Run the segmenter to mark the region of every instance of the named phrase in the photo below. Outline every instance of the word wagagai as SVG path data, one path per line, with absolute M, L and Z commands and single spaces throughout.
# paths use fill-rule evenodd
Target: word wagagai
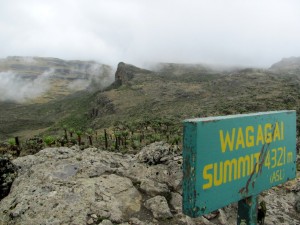
M 184 134 L 183 155 L 184 159 L 183 170 L 184 175 L 183 182 L 183 190 L 184 212 L 193 217 L 205 214 L 247 197 L 258 194 L 265 190 L 294 178 L 296 174 L 296 111 L 277 111 L 271 112 L 219 117 L 213 117 L 194 119 L 184 121 Z

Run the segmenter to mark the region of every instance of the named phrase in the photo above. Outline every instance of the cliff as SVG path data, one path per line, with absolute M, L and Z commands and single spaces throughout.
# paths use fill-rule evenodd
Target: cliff
M 114 86 L 117 87 L 122 86 L 120 85 L 126 84 L 136 76 L 138 76 L 142 74 L 144 74 L 142 75 L 154 73 L 153 72 L 145 69 L 142 69 L 138 67 L 128 64 L 123 63 L 125 62 L 120 62 L 118 65 L 115 75 L 115 79 Z

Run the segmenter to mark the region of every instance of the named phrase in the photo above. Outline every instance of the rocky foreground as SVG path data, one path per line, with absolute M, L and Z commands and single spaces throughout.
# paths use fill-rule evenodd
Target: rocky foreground
M 233 204 L 209 215 L 194 219 L 188 217 L 182 214 L 182 188 L 181 184 L 182 176 L 182 158 L 180 152 L 167 144 L 158 142 L 145 147 L 138 155 L 132 155 L 108 152 L 93 148 L 82 150 L 75 146 L 71 148 L 47 148 L 34 155 L 30 155 L 13 160 L 13 164 L 18 168 L 18 175 L 12 185 L 9 195 L 2 199 L 0 203 L 0 225 L 10 225 L 14 224 L 27 225 L 39 224 L 44 225 L 59 225 L 63 224 L 82 225 L 104 225 L 121 224 L 152 225 L 156 224 L 205 225 L 221 224 L 226 225 L 236 224 L 236 215 L 237 205 Z M 283 224 L 290 225 L 300 224 L 300 191 L 300 180 L 294 180 L 281 187 L 276 187 L 263 193 L 260 198 L 265 200 L 267 204 L 267 213 L 265 225 Z M 212 199 L 213 202 L 219 199 Z

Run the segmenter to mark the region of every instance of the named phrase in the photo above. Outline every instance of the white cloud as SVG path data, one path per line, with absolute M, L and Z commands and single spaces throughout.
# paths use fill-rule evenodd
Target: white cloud
M 33 99 L 39 96 L 47 91 L 50 87 L 48 80 L 53 73 L 53 71 L 47 71 L 42 74 L 35 79 L 31 80 L 31 79 L 26 80 L 15 74 L 9 71 L 7 72 L 0 72 L 0 101 L 5 101 L 24 102 L 28 100 Z
M 0 13 L 0 27 L 1 31 L 0 42 L 0 57 L 5 57 L 9 55 L 36 56 L 49 56 L 67 59 L 93 59 L 98 61 L 115 65 L 120 61 L 136 64 L 159 61 L 195 63 L 199 62 L 225 64 L 238 64 L 258 66 L 269 66 L 283 57 L 300 56 L 300 29 L 298 24 L 300 20 L 300 2 L 296 0 L 253 0 L 249 1 L 233 0 L 192 0 L 188 1 L 178 0 L 112 0 L 108 1 L 102 0 L 41 0 L 12 0 L 1 2 Z

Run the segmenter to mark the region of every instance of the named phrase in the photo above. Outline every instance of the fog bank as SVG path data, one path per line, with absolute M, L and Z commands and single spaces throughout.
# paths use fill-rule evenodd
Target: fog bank
M 11 101 L 20 103 L 36 98 L 46 92 L 50 87 L 48 80 L 53 73 L 53 69 L 45 72 L 34 80 L 30 79 L 25 79 L 14 73 L 9 71 L 7 72 L 0 72 L 0 101 Z

